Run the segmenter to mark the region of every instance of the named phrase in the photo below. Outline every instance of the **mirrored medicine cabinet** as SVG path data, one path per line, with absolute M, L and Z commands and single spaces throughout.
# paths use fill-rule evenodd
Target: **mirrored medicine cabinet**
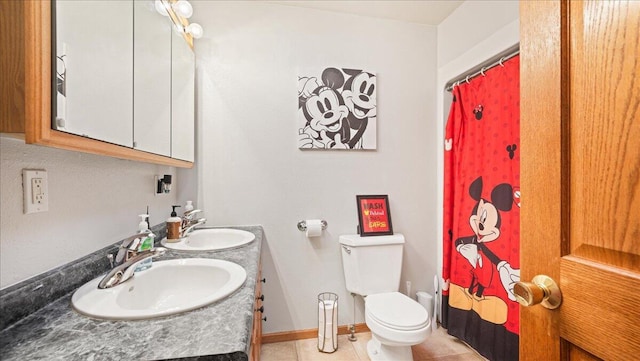
M 0 133 L 23 133 L 25 142 L 139 161 L 182 167 L 192 167 L 194 158 L 194 91 L 195 61 L 191 37 L 176 29 L 172 22 L 181 19 L 161 15 L 155 9 L 154 0 L 121 0 L 103 1 L 81 0 L 43 0 L 31 1 L 2 2 L 1 21 L 16 32 L 2 34 L 3 53 L 0 57 L 3 67 L 11 69 L 7 96 L 3 97 Z
M 193 51 L 181 32 L 175 31 L 170 17 L 161 15 L 156 9 L 154 0 L 93 1 L 89 0 L 54 0 L 52 10 L 55 57 L 55 102 L 52 101 L 53 129 L 181 160 L 193 161 L 194 81 L 195 72 Z

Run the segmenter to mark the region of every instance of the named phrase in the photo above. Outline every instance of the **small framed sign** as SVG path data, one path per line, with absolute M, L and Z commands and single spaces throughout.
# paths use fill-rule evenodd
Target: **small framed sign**
M 362 236 L 393 235 L 388 197 L 387 195 L 357 195 L 358 217 L 359 218 L 360 234 Z

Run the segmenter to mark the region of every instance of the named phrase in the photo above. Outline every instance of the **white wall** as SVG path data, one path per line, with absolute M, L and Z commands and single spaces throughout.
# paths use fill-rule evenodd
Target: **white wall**
M 444 129 L 448 115 L 451 98 L 450 93 L 444 91 L 446 83 L 472 68 L 519 42 L 519 2 L 514 0 L 502 1 L 466 1 L 438 26 L 438 61 L 437 80 L 435 92 L 437 99 L 437 129 L 435 141 L 437 145 L 437 170 L 438 174 L 437 183 L 438 207 L 437 211 L 438 237 L 438 275 L 442 273 L 442 230 L 443 212 L 442 208 L 443 198 L 443 149 Z
M 2 135 L 0 142 L 0 289 L 84 256 L 126 237 L 136 232 L 139 219 L 136 215 L 144 213 L 149 205 L 152 226 L 163 221 L 170 215 L 170 205 L 176 202 L 176 192 L 166 195 L 154 196 L 153 191 L 154 175 L 175 174 L 175 168 L 123 160 L 26 144 L 21 140 Z M 48 173 L 49 212 L 23 215 L 22 184 L 22 168 L 35 169 L 45 169 Z
M 438 69 L 444 67 L 462 57 L 469 58 L 465 54 L 472 50 L 477 52 L 472 55 L 487 55 L 482 59 L 491 57 L 503 49 L 500 40 L 504 41 L 510 45 L 517 43 L 519 30 L 515 33 L 516 41 L 512 43 L 514 33 L 504 28 L 519 23 L 519 2 L 515 0 L 486 1 L 482 0 L 468 0 L 463 3 L 450 15 L 438 25 Z M 458 74 L 476 65 L 478 61 L 468 61 L 470 66 L 461 70 Z M 495 35 L 495 40 L 488 39 Z
M 338 235 L 355 233 L 357 222 L 355 194 L 389 194 L 394 231 L 405 235 L 407 242 L 404 255 L 403 280 L 413 281 L 413 289 L 431 289 L 437 261 L 436 146 L 433 135 L 436 129 L 436 27 L 427 26 L 257 2 L 195 1 L 193 21 L 203 24 L 205 36 L 197 41 L 198 162 L 199 205 L 212 225 L 263 224 L 268 241 L 263 248 L 263 270 L 268 282 L 264 286 L 267 322 L 263 325 L 266 333 L 317 327 L 317 295 L 325 291 L 336 292 L 340 298 L 339 325 L 353 322 L 352 300 L 345 289 Z M 378 77 L 378 151 L 302 151 L 297 148 L 297 77 L 301 70 L 322 69 L 327 66 L 354 67 L 375 71 Z M 323 237 L 309 241 L 296 227 L 297 221 L 309 218 L 323 218 L 330 224 Z M 362 304 L 358 303 L 357 322 L 364 322 Z

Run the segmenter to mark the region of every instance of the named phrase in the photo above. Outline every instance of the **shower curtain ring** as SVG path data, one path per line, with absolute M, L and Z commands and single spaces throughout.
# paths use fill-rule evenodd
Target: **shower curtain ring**
M 486 74 L 484 73 L 485 69 L 485 67 L 482 67 L 480 73 L 483 74 L 481 75 L 486 77 Z
M 500 57 L 499 64 L 500 66 L 504 67 L 503 60 L 504 62 L 504 57 L 502 57 L 501 59 Z
M 469 75 L 467 75 L 465 79 L 466 83 L 469 84 L 470 84 L 469 79 Z

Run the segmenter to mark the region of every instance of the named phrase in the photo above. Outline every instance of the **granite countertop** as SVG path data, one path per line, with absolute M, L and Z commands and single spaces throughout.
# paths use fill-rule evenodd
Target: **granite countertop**
M 83 316 L 72 310 L 70 303 L 72 291 L 0 332 L 0 359 L 5 360 L 154 360 L 178 359 L 183 360 L 248 360 L 253 318 L 254 292 L 259 264 L 261 244 L 263 240 L 263 229 L 259 226 L 231 227 L 246 230 L 255 234 L 257 239 L 244 246 L 227 250 L 203 252 L 191 252 L 168 250 L 159 260 L 181 258 L 213 258 L 235 262 L 247 270 L 247 279 L 242 287 L 229 297 L 199 309 L 176 315 L 156 319 L 132 321 L 110 321 L 93 319 Z

